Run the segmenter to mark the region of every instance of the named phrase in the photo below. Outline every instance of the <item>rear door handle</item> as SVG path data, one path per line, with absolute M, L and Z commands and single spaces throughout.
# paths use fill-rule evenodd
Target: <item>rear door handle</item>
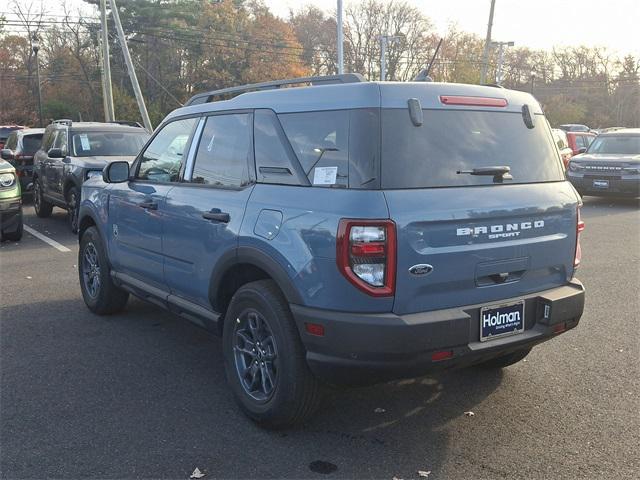
M 230 223 L 230 216 L 227 212 L 222 212 L 218 209 L 213 209 L 208 212 L 203 212 L 202 216 L 204 219 L 221 222 L 222 223 Z
M 158 204 L 152 201 L 148 201 L 150 202 L 142 202 L 138 204 L 138 206 L 144 209 L 153 210 L 157 210 L 158 206 Z

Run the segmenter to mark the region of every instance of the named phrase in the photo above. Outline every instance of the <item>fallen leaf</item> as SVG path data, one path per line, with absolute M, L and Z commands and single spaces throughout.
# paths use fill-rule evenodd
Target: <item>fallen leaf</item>
M 26 279 L 30 279 L 29 280 L 33 278 L 30 276 L 26 276 Z
M 400 478 L 394 476 L 392 479 L 393 480 L 404 480 Z
M 623 349 L 619 349 L 619 350 L 617 351 L 621 353 L 625 351 Z
M 384 413 L 387 411 L 384 409 L 379 407 L 375 409 L 374 408 L 374 413 Z
M 428 477 L 430 475 L 431 471 L 420 471 L 420 470 L 417 472 L 420 477 Z
M 472 417 L 476 415 L 475 414 L 473 411 L 466 411 L 465 410 L 464 415 L 468 417 Z
M 199 468 L 196 467 L 192 474 L 191 473 L 190 479 L 199 479 L 205 476 L 205 474 L 200 471 Z

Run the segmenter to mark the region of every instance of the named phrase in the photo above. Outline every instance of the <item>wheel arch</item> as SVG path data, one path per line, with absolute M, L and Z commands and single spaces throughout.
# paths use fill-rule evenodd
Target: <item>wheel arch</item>
M 209 292 L 209 300 L 214 310 L 224 316 L 233 294 L 243 285 L 256 280 L 270 279 L 274 281 L 289 303 L 302 304 L 302 296 L 285 270 L 277 261 L 260 250 L 252 247 L 239 247 L 234 251 L 230 251 L 221 258 L 216 269 L 212 275 Z

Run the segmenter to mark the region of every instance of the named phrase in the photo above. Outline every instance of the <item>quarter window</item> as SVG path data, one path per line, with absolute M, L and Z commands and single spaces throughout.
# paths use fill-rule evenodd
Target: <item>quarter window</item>
M 185 161 L 190 137 L 198 119 L 194 118 L 187 119 L 174 121 L 164 126 L 148 146 L 142 155 L 137 176 L 140 179 L 166 183 L 179 181 L 180 173 Z
M 252 158 L 253 146 L 251 128 L 252 123 L 251 114 L 227 114 L 208 117 L 197 150 L 191 182 L 199 184 L 227 187 L 240 187 L 249 183 L 249 162 Z

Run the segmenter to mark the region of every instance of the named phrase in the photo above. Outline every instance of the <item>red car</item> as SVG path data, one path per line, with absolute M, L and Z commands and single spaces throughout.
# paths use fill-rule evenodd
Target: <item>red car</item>
M 4 148 L 4 145 L 8 137 L 12 131 L 19 130 L 26 128 L 25 126 L 13 125 L 0 125 L 0 149 Z
M 580 153 L 584 153 L 596 136 L 595 134 L 586 132 L 577 132 L 566 132 L 566 134 L 569 146 L 572 150 L 574 156 Z

